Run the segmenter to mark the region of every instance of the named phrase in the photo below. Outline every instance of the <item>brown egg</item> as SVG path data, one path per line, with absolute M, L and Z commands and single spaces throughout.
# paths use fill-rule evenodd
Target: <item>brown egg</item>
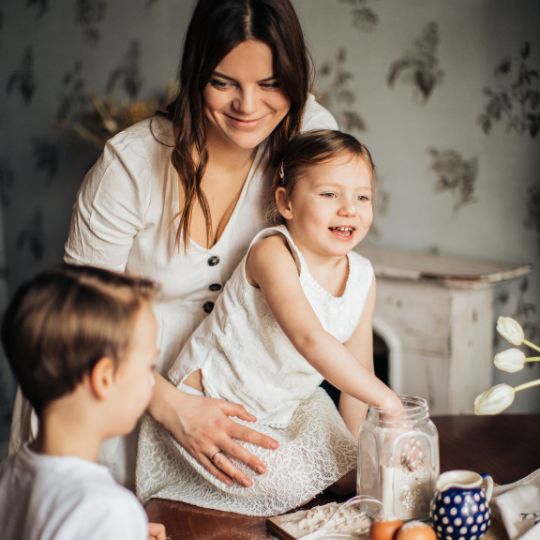
M 418 521 L 411 521 L 406 523 L 399 529 L 394 538 L 394 540 L 437 540 L 435 532 L 428 524 Z
M 375 521 L 371 524 L 370 531 L 370 540 L 393 540 L 394 534 L 403 524 L 403 520 L 395 518 L 389 518 L 387 519 L 379 520 Z

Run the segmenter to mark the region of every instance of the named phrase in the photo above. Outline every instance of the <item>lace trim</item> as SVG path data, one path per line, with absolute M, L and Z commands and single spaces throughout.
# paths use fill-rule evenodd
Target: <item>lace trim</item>
M 168 432 L 147 416 L 143 419 L 139 440 L 136 476 L 137 495 L 144 501 L 157 497 L 185 502 L 202 507 L 261 516 L 276 515 L 290 510 L 308 501 L 356 467 L 357 443 L 348 431 L 335 407 L 325 392 L 319 388 L 311 397 L 300 404 L 287 428 L 282 430 L 273 429 L 260 424 L 249 424 L 239 421 L 275 438 L 280 442 L 280 449 L 273 451 L 245 443 L 240 443 L 267 464 L 267 474 L 258 476 L 245 466 L 233 460 L 235 465 L 252 477 L 254 482 L 252 487 L 228 486 L 211 475 L 184 449 L 176 443 Z

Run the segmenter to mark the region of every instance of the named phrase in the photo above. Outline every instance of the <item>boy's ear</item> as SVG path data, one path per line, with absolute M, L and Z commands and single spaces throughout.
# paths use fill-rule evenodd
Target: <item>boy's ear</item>
M 288 195 L 284 187 L 278 187 L 275 193 L 275 203 L 278 210 L 280 214 L 283 218 L 287 220 L 292 219 L 292 211 Z
M 115 364 L 109 357 L 102 357 L 95 364 L 90 374 L 89 380 L 92 391 L 97 399 L 106 399 L 114 384 Z

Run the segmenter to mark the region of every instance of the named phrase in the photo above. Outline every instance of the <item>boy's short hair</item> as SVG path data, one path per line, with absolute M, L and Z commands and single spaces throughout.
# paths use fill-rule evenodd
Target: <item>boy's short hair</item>
M 20 287 L 6 310 L 2 326 L 2 341 L 8 360 L 23 393 L 39 415 L 50 402 L 72 392 L 102 357 L 109 357 L 118 365 L 128 348 L 136 316 L 143 304 L 155 295 L 158 287 L 151 281 L 88 266 L 75 266 L 66 264 L 41 273 Z

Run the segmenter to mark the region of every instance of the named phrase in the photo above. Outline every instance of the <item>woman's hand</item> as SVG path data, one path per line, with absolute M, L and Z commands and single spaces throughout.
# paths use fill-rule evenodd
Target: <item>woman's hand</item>
M 166 530 L 164 524 L 159 523 L 148 522 L 148 540 L 167 540 L 166 534 Z
M 148 410 L 152 417 L 168 430 L 179 443 L 212 474 L 225 483 L 232 485 L 234 481 L 246 487 L 252 486 L 252 479 L 243 473 L 230 461 L 229 456 L 244 463 L 259 474 L 263 474 L 266 469 L 263 463 L 234 440 L 237 439 L 270 449 L 278 448 L 277 441 L 252 429 L 235 422 L 228 417 L 232 416 L 251 422 L 256 420 L 242 405 L 230 403 L 223 400 L 187 395 L 156 373 L 156 384 L 154 394 Z

